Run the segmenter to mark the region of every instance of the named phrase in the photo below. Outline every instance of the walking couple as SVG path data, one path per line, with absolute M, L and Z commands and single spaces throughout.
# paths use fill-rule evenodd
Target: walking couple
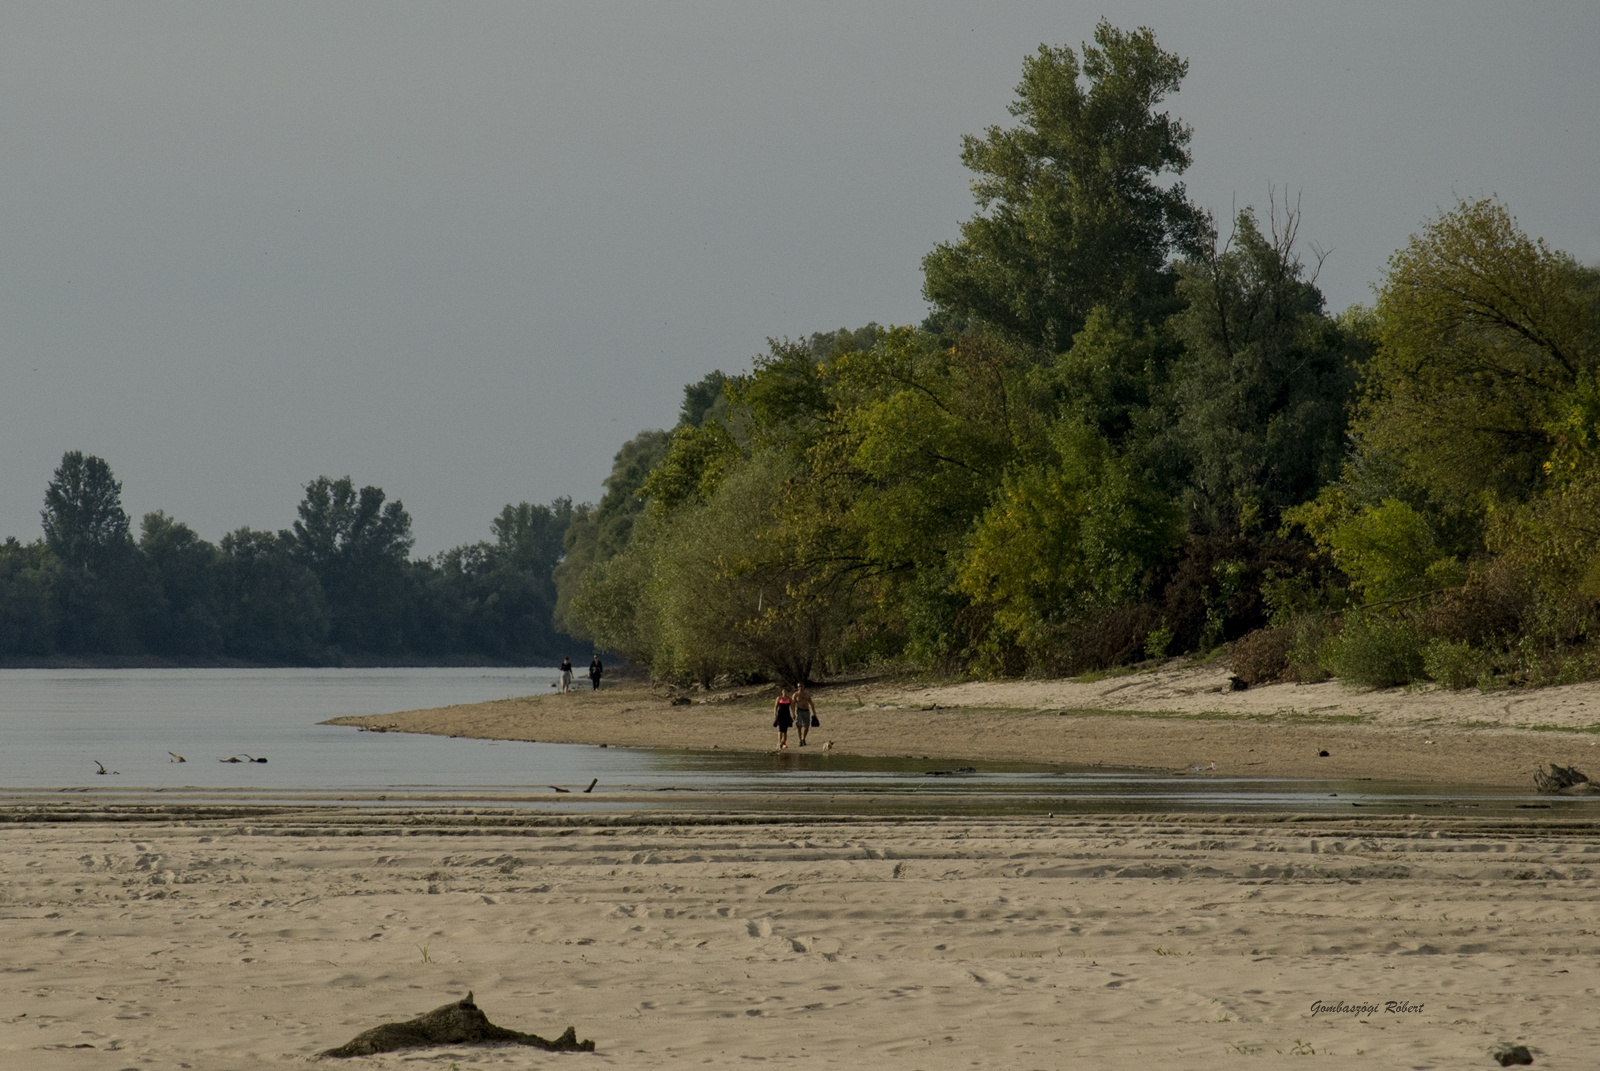
M 773 723 L 779 734 L 778 745 L 780 750 L 788 749 L 788 733 L 791 726 L 796 729 L 798 746 L 807 746 L 807 736 L 810 728 L 820 725 L 813 697 L 805 683 L 801 682 L 793 691 L 787 686 L 782 687 L 775 704 L 775 719 Z

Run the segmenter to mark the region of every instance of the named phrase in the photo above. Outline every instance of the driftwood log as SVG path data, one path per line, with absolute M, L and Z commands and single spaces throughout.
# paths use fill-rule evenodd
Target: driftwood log
M 320 1053 L 322 1057 L 341 1058 L 372 1055 L 405 1049 L 464 1044 L 519 1044 L 553 1052 L 593 1052 L 596 1044 L 591 1040 L 578 1041 L 574 1028 L 570 1027 L 555 1040 L 500 1027 L 492 1024 L 474 1002 L 470 991 L 465 999 L 442 1006 L 421 1016 L 404 1022 L 383 1024 L 360 1034 L 346 1044 Z
M 1566 767 L 1551 763 L 1548 768 L 1540 767 L 1534 775 L 1534 786 L 1536 791 L 1542 794 L 1584 795 L 1591 794 L 1600 794 L 1600 789 L 1585 774 L 1573 767 Z

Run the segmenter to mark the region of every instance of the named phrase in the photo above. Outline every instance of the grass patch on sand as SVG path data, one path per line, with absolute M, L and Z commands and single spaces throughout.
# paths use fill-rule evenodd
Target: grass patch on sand
M 1504 726 L 1508 728 L 1520 728 L 1527 731 L 1536 732 L 1582 734 L 1600 734 L 1600 723 L 1583 726 L 1568 726 L 1543 723 L 1525 726 Z
M 1285 707 L 1271 712 L 1224 711 L 1218 710 L 1194 712 L 1190 711 L 1087 708 L 1067 708 L 1053 711 L 1057 716 L 1072 717 L 1131 717 L 1170 720 L 1246 722 L 1284 724 L 1352 725 L 1369 723 L 1376 719 L 1374 715 L 1362 712 L 1347 714 L 1316 714 Z
M 1109 679 L 1125 677 L 1155 672 L 1165 667 L 1167 660 L 1160 660 L 1085 672 L 1069 679 L 1074 683 L 1090 684 Z

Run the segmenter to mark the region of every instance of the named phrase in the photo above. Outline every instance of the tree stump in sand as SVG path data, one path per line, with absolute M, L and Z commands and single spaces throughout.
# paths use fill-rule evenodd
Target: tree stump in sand
M 1537 770 L 1534 776 L 1535 790 L 1542 794 L 1583 795 L 1592 794 L 1600 794 L 1600 788 L 1594 785 L 1585 774 L 1573 767 L 1565 767 L 1551 763 L 1548 768 L 1542 767 Z
M 553 1040 L 493 1025 L 475 1003 L 470 991 L 465 999 L 442 1006 L 412 1020 L 381 1025 L 360 1034 L 346 1044 L 320 1053 L 321 1057 L 341 1058 L 372 1055 L 412 1048 L 468 1044 L 519 1044 L 554 1052 L 592 1052 L 596 1046 L 592 1040 L 577 1041 L 575 1029 L 569 1026 L 559 1038 Z

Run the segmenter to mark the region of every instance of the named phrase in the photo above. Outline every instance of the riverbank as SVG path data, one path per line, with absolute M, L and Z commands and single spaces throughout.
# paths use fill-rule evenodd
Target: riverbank
M 812 731 L 811 745 L 849 754 L 1049 763 L 1263 776 L 1348 778 L 1526 787 L 1540 763 L 1575 765 L 1600 778 L 1600 683 L 1521 691 L 1453 692 L 1432 688 L 1358 690 L 1335 681 L 1311 685 L 1282 684 L 1232 692 L 1225 667 L 1175 662 L 1159 669 L 1092 680 L 964 682 L 944 684 L 878 680 L 817 688 L 822 726 Z M 694 749 L 771 750 L 771 689 L 734 688 L 680 699 L 642 682 L 622 682 L 604 689 L 332 720 L 363 729 L 491 739 Z
M 559 817 L 462 810 L 391 813 L 324 808 L 211 812 L 152 808 L 67 823 L 46 810 L 0 810 L 0 939 L 9 951 L 0 986 L 0 1065 L 42 1071 L 116 1071 L 133 1066 L 257 1069 L 304 1068 L 311 1056 L 379 1023 L 411 1017 L 471 992 L 496 1024 L 552 1037 L 569 1025 L 598 1044 L 595 1056 L 546 1057 L 523 1049 L 453 1046 L 356 1060 L 370 1068 L 675 1067 L 738 1067 L 786 1057 L 841 1068 L 1237 1068 L 1251 1056 L 1319 1055 L 1318 1067 L 1489 1068 L 1488 1047 L 1504 1040 L 1531 1045 L 1541 1068 L 1589 1067 L 1600 1037 L 1589 996 L 1600 982 L 1600 901 L 1595 887 L 1600 831 L 1589 822 L 1402 820 L 1304 822 L 1162 818 L 907 820 L 673 816 Z

